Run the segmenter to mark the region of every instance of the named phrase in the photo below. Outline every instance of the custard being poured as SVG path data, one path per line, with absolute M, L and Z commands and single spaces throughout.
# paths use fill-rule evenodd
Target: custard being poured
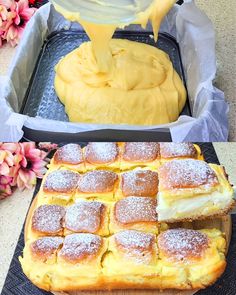
M 122 28 L 129 24 L 126 16 L 126 22 L 114 23 L 106 19 L 103 25 L 98 13 L 93 22 L 84 19 L 81 13 L 69 11 L 56 3 L 55 7 L 67 20 L 77 21 L 81 24 L 92 42 L 86 42 L 63 58 L 56 67 L 55 88 L 57 94 L 64 106 L 71 122 L 111 124 L 150 125 L 164 124 L 177 120 L 185 104 L 186 98 L 186 91 L 167 54 L 153 46 L 127 40 L 111 39 L 117 27 Z M 132 24 L 140 24 L 144 29 L 150 20 L 153 28 L 155 41 L 157 41 L 159 28 L 163 18 L 174 4 L 175 0 L 154 0 L 145 11 L 139 11 L 132 19 Z M 109 10 L 109 1 L 97 0 L 91 0 L 98 4 Z M 120 11 L 111 6 L 113 13 Z M 118 15 L 114 15 L 114 19 L 118 19 Z M 126 6 L 127 11 L 132 8 Z M 139 1 L 133 1 L 138 5 Z M 125 3 L 129 1 L 121 0 Z M 111 20 L 111 15 L 107 14 Z

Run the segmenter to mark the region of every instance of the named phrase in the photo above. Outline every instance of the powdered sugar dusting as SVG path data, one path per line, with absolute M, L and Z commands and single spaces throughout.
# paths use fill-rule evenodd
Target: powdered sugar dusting
M 145 250 L 149 249 L 154 241 L 154 235 L 150 233 L 145 233 L 140 231 L 132 230 L 125 230 L 127 231 L 122 231 L 117 233 L 114 235 L 115 239 L 116 242 L 118 246 L 121 246 L 129 250 L 129 249 L 133 248 Z
M 59 163 L 77 164 L 79 164 L 83 162 L 83 159 L 82 150 L 79 144 L 69 144 L 62 146 L 64 147 L 59 148 L 55 154 L 55 160 Z
M 138 170 L 133 170 L 122 174 L 122 181 L 121 185 L 122 191 L 124 196 L 153 196 L 157 194 L 158 190 L 158 173 L 150 170 L 146 170 L 136 169 Z
M 85 158 L 89 163 L 94 164 L 106 163 L 107 164 L 115 161 L 118 155 L 118 147 L 116 143 L 112 142 L 90 142 L 85 148 Z
M 181 261 L 188 260 L 201 257 L 208 246 L 209 240 L 206 234 L 200 232 L 195 230 L 185 229 L 170 229 L 160 234 L 158 238 L 158 244 L 160 251 L 163 251 L 169 260 L 176 260 Z
M 71 171 L 69 170 L 57 170 L 48 174 L 44 184 L 43 188 L 45 191 L 64 192 L 62 193 L 72 192 L 76 189 L 79 178 L 79 174 Z
M 59 248 L 63 243 L 63 238 L 59 237 L 43 237 L 31 243 L 31 250 L 34 254 L 45 257 L 49 257 L 51 255 L 57 250 L 59 249 Z
M 155 248 L 155 237 L 153 234 L 132 230 L 126 230 L 128 231 L 123 231 L 116 234 L 114 236 L 116 244 L 119 250 L 122 254 L 124 259 L 136 264 L 148 264 L 155 263 L 155 258 L 156 260 L 157 254 Z
M 85 173 L 84 175 L 81 176 L 81 177 L 78 184 L 78 188 L 81 192 L 88 193 L 95 193 L 109 192 L 113 191 L 115 183 L 118 179 L 118 177 L 116 173 L 110 171 L 102 170 L 96 170 Z
M 184 160 L 174 160 L 166 163 L 160 167 L 159 172 L 160 187 L 164 189 L 171 189 L 189 187 L 198 187 L 201 185 L 213 185 L 218 183 L 217 177 L 215 173 L 207 163 L 203 161 L 191 159 Z
M 102 203 L 94 201 L 92 202 L 79 201 L 79 202 L 67 208 L 67 210 L 65 218 L 65 227 L 70 230 L 76 232 L 82 232 L 95 233 L 99 230 L 101 222 L 102 216 L 101 216 L 105 207 Z
M 43 233 L 51 234 L 55 234 L 61 231 L 63 227 L 64 226 L 62 226 L 65 213 L 65 209 L 61 206 L 53 205 L 42 205 L 35 210 L 32 219 L 32 229 Z
M 134 162 L 138 161 L 142 161 L 147 162 L 152 161 L 158 158 L 159 156 L 159 144 L 155 142 L 129 142 L 125 143 L 124 148 L 123 159 L 126 161 Z
M 102 245 L 102 239 L 100 236 L 92 234 L 86 233 L 80 233 L 78 234 L 72 234 L 65 237 L 64 245 L 63 246 L 59 253 L 59 255 L 63 257 L 65 259 L 73 263 L 74 262 L 75 263 L 87 258 L 92 255 L 96 255 L 99 251 Z
M 168 158 L 181 157 L 185 157 L 196 158 L 197 154 L 197 152 L 193 144 L 191 143 L 176 143 L 170 142 L 168 143 L 160 143 L 160 153 L 162 158 Z
M 135 197 L 131 196 L 123 199 L 119 201 L 115 204 L 115 218 L 116 218 L 118 222 L 125 224 L 140 222 L 148 222 L 157 221 L 156 207 L 157 203 L 155 198 L 143 197 Z

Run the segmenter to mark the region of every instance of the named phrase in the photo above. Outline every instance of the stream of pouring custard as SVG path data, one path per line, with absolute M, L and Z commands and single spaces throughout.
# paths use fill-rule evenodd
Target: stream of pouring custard
M 167 54 L 153 46 L 127 40 L 111 39 L 117 27 L 123 28 L 127 24 L 105 25 L 90 23 L 81 20 L 79 13 L 72 13 L 55 4 L 56 10 L 62 14 L 67 20 L 80 22 L 92 42 L 86 42 L 60 60 L 55 69 L 55 89 L 59 98 L 64 105 L 70 121 L 75 122 L 87 123 L 110 124 L 153 125 L 169 123 L 177 120 L 186 102 L 186 91 L 181 79 L 175 70 Z M 174 4 L 176 0 L 154 0 L 150 7 L 144 12 L 138 14 L 135 23 L 145 28 L 149 20 L 152 24 L 155 41 L 157 41 L 159 28 L 162 20 Z

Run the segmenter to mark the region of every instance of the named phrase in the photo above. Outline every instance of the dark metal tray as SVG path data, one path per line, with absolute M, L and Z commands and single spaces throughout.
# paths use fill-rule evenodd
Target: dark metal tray
M 60 31 L 52 33 L 46 40 L 44 44 L 31 79 L 29 85 L 24 101 L 21 112 L 31 117 L 35 117 L 38 116 L 43 118 L 64 121 L 69 121 L 63 105 L 59 100 L 54 89 L 54 79 L 55 77 L 54 68 L 61 58 L 79 46 L 86 41 L 88 41 L 88 38 L 85 32 L 71 31 Z M 174 38 L 166 34 L 160 34 L 157 45 L 151 37 L 149 32 L 117 31 L 114 36 L 116 38 L 127 39 L 152 45 L 159 48 L 168 53 L 173 64 L 176 70 L 185 84 L 184 75 L 179 48 L 177 43 Z M 186 115 L 191 115 L 188 99 L 187 102 L 181 114 Z
M 22 253 L 24 246 L 24 230 L 22 229 L 10 266 L 2 291 L 1 295 L 52 295 L 52 293 L 41 290 L 34 286 L 23 273 L 18 258 Z M 233 228 L 231 241 L 227 257 L 227 267 L 225 272 L 219 280 L 212 286 L 200 291 L 195 294 L 198 295 L 236 295 L 236 274 L 235 270 L 236 266 L 236 217 L 234 214 L 232 218 L 233 224 Z M 207 162 L 219 164 L 219 161 L 215 152 L 213 145 L 210 143 L 200 143 L 201 148 L 205 158 Z M 34 196 L 36 195 L 40 187 L 41 181 L 39 180 L 35 189 Z M 79 143 L 83 146 L 87 143 Z M 145 291 L 141 293 L 143 294 L 149 293 Z M 81 295 L 84 293 L 81 291 Z

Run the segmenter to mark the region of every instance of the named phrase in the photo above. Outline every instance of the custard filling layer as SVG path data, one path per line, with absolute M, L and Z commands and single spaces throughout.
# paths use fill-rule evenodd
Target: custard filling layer
M 193 198 L 178 200 L 176 202 L 172 202 L 171 205 L 163 199 L 161 193 L 159 193 L 157 212 L 159 221 L 175 219 L 192 218 L 198 216 L 202 216 L 211 215 L 227 208 L 232 202 L 232 196 L 231 192 L 227 191 L 222 193 L 215 191 L 210 194 L 206 195 L 197 196 Z

